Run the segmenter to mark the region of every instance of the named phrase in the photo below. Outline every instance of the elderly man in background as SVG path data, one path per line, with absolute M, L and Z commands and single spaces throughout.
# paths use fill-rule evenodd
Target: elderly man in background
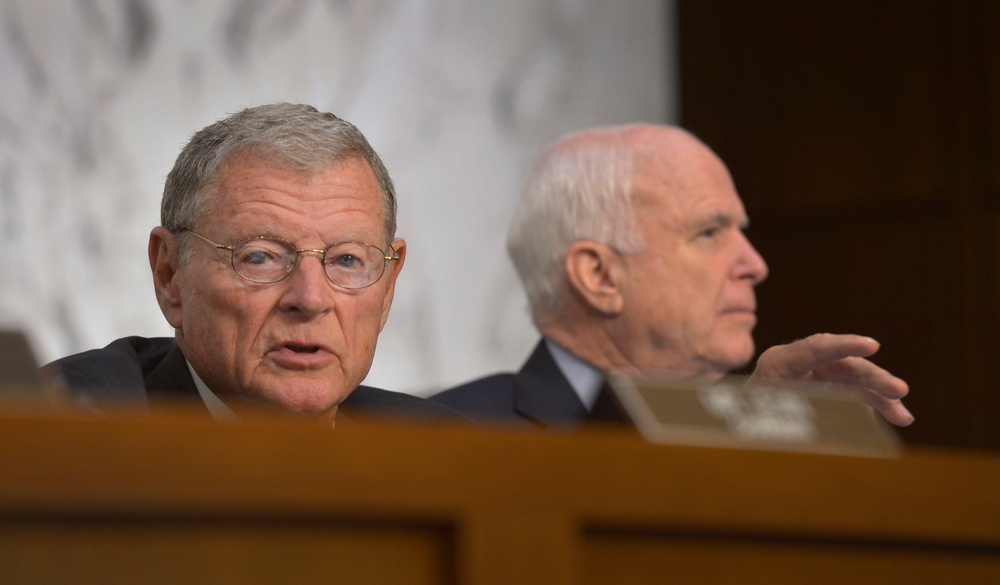
M 383 163 L 356 126 L 306 105 L 275 104 L 246 109 L 196 133 L 180 154 L 165 183 L 160 226 L 152 230 L 147 248 L 156 296 L 162 313 L 175 331 L 175 338 L 122 338 L 104 348 L 66 357 L 46 367 L 59 371 L 80 401 L 98 407 L 110 404 L 139 404 L 150 409 L 186 396 L 202 403 L 215 418 L 232 418 L 256 409 L 295 413 L 332 424 L 339 413 L 442 416 L 454 414 L 446 408 L 417 397 L 360 386 L 372 364 L 377 338 L 389 315 L 396 280 L 406 257 L 406 242 L 396 237 L 396 199 L 393 184 Z
M 489 376 L 440 393 L 431 399 L 488 422 L 525 420 L 545 426 L 573 425 L 587 419 L 608 373 L 616 372 L 632 376 L 670 376 L 711 381 L 747 364 L 755 354 L 752 331 L 756 323 L 754 288 L 767 277 L 768 267 L 744 235 L 748 219 L 725 165 L 707 146 L 681 128 L 654 125 L 635 125 L 587 130 L 560 139 L 544 154 L 525 183 L 509 230 L 508 249 L 526 291 L 534 321 L 543 338 L 520 371 Z M 905 382 L 866 359 L 879 349 L 877 341 L 864 336 L 819 334 L 789 344 L 772 347 L 760 356 L 754 375 L 764 378 L 815 379 L 856 385 L 864 389 L 868 402 L 894 424 L 907 425 L 914 419 L 899 400 L 909 392 Z

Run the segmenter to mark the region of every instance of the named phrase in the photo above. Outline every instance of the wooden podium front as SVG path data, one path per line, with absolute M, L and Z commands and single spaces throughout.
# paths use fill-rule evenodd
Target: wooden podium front
M 50 416 L 0 415 L 0 583 L 164 583 L 445 583 L 466 584 L 673 583 L 696 584 L 733 583 L 1000 583 L 1000 462 L 984 453 L 908 452 L 898 460 L 887 460 L 652 445 L 625 430 L 597 429 L 575 432 L 520 431 L 386 422 L 331 431 L 286 421 L 258 421 L 228 425 L 179 415 L 153 419 L 123 416 L 102 420 Z

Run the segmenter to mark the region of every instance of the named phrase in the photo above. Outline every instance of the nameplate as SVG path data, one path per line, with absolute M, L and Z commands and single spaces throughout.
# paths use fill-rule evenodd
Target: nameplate
M 696 385 L 658 380 L 639 380 L 623 377 L 611 377 L 609 385 L 619 405 L 641 434 L 649 441 L 659 443 L 757 449 L 877 457 L 897 457 L 903 448 L 901 442 L 889 426 L 863 402 L 860 389 L 848 386 L 800 381 L 762 382 L 736 376 L 728 376 L 711 385 Z

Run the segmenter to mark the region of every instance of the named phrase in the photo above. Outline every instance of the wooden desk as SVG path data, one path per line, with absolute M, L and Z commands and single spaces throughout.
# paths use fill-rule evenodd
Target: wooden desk
M 898 461 L 649 445 L 627 431 L 604 429 L 570 433 L 384 424 L 330 431 L 281 420 L 226 425 L 180 415 L 154 419 L 119 417 L 103 421 L 45 416 L 0 416 L 0 583 L 456 583 L 460 584 L 699 583 L 1000 583 L 1000 462 L 984 453 L 908 452 Z

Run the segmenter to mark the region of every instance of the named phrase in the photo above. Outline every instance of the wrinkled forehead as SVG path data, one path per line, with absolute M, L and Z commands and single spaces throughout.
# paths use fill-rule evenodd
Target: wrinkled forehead
M 244 152 L 231 157 L 219 168 L 212 185 L 216 195 L 229 196 L 239 196 L 244 185 L 254 181 L 266 183 L 271 180 L 289 181 L 306 184 L 318 177 L 336 177 L 345 184 L 350 184 L 356 187 L 357 192 L 365 192 L 376 203 L 380 201 L 381 195 L 378 182 L 374 172 L 366 160 L 360 157 L 345 157 L 319 163 L 305 165 L 281 156 L 264 156 L 254 152 Z M 321 198 L 325 193 L 321 190 L 313 192 Z
M 210 210 L 217 215 L 228 215 L 255 208 L 254 204 L 262 202 L 305 214 L 317 220 L 343 210 L 363 211 L 384 232 L 385 220 L 381 192 L 373 170 L 364 158 L 348 157 L 326 164 L 305 168 L 279 160 L 255 156 L 232 158 L 218 174 L 209 199 Z

